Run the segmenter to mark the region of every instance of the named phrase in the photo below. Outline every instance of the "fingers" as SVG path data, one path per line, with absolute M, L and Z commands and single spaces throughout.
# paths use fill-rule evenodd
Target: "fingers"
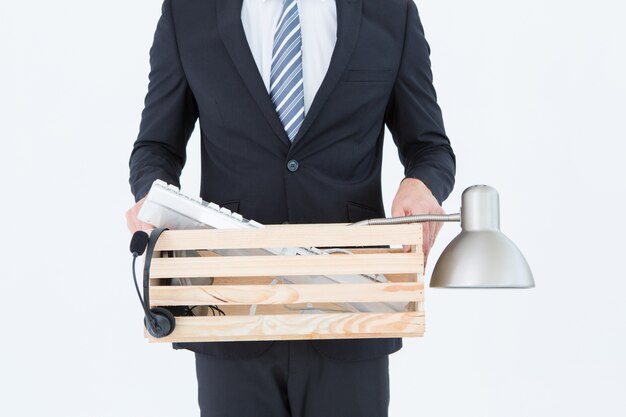
M 144 230 L 151 230 L 155 228 L 155 226 L 148 223 L 143 222 L 131 216 L 127 216 L 126 220 L 127 224 L 127 227 L 131 234 L 137 232 L 135 231 Z
M 130 220 L 127 219 L 127 227 L 131 234 L 135 233 L 137 231 L 141 230 L 148 231 L 154 229 L 156 226 L 153 225 L 148 223 L 142 222 L 138 220 L 134 221 Z
M 125 214 L 127 227 L 131 234 L 139 230 L 152 230 L 157 226 L 147 223 L 143 222 L 137 218 L 139 212 L 145 200 L 145 197 L 140 200 L 132 207 L 128 210 L 127 210 Z
M 140 229 L 140 223 L 133 212 L 132 209 L 131 209 L 126 212 L 126 219 L 127 227 L 129 230 L 131 234 L 135 232 Z
M 443 214 L 444 212 L 440 205 L 426 185 L 418 179 L 414 178 L 406 178 L 401 181 L 397 192 L 393 200 L 391 213 L 393 217 L 415 214 Z M 432 223 L 422 223 L 423 227 L 423 243 L 422 245 L 424 253 L 428 252 L 434 243 L 435 238 L 441 226 L 440 224 Z M 407 250 L 405 245 L 405 251 Z
M 443 222 L 431 222 L 427 223 L 423 223 L 424 230 L 423 235 L 423 239 L 424 267 L 426 267 L 427 261 L 428 256 L 430 252 L 443 225 Z M 443 214 L 446 212 L 442 209 L 437 211 L 436 215 L 437 214 Z
M 137 222 L 136 218 L 132 215 L 131 210 L 128 210 L 125 215 L 127 227 L 131 234 L 137 231 Z
M 403 206 L 398 200 L 397 198 L 393 200 L 391 213 L 392 217 L 399 217 L 403 216 L 408 215 L 408 214 Z M 410 245 L 403 245 L 403 252 L 405 253 L 410 252 L 411 248 Z
M 423 240 L 422 247 L 422 251 L 424 255 L 424 267 L 426 267 L 426 262 L 428 254 L 432 246 L 432 223 L 422 223 L 422 231 L 423 229 L 422 236 Z
M 441 227 L 441 223 L 435 222 L 421 222 L 422 228 L 422 251 L 426 260 L 428 254 L 434 243 L 436 236 L 439 231 Z M 403 245 L 403 252 L 408 253 L 411 249 L 411 245 Z M 406 215 L 410 215 L 413 213 L 409 212 L 404 212 L 401 214 L 392 214 L 393 217 L 401 216 Z
M 396 204 L 392 206 L 392 212 L 391 210 L 392 217 L 398 217 L 406 215 L 404 210 L 401 206 Z

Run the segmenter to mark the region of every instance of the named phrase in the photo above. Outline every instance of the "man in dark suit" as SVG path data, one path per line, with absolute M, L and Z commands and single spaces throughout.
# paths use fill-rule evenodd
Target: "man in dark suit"
M 130 157 L 130 185 L 137 204 L 126 213 L 130 231 L 149 228 L 135 217 L 152 182 L 158 178 L 177 186 L 186 158 L 186 145 L 198 118 L 200 123 L 202 172 L 200 196 L 264 224 L 350 222 L 385 216 L 380 179 L 384 126 L 389 128 L 406 172 L 392 204 L 392 216 L 443 212 L 440 204 L 450 193 L 454 182 L 455 158 L 445 131 L 432 80 L 428 47 L 414 0 L 183 0 L 165 0 L 150 53 L 151 73 L 139 133 Z M 389 400 L 388 355 L 401 348 L 401 338 L 385 339 L 188 343 L 173 346 L 195 351 L 200 405 L 203 416 L 386 416 Z M 425 224 L 424 254 L 428 253 L 438 231 L 438 225 Z

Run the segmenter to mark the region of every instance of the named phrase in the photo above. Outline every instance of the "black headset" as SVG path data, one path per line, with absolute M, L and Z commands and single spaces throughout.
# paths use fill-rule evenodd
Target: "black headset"
M 174 315 L 167 308 L 159 307 L 149 308 L 149 290 L 150 268 L 151 262 L 156 244 L 163 231 L 168 230 L 167 228 L 155 228 L 149 235 L 144 231 L 138 231 L 133 234 L 130 245 L 130 250 L 133 256 L 133 261 L 132 268 L 135 287 L 145 315 L 144 320 L 144 324 L 150 335 L 156 338 L 160 338 L 168 336 L 174 331 L 176 321 Z M 135 265 L 137 257 L 143 254 L 147 250 L 144 264 L 143 277 L 143 299 L 138 286 L 135 270 Z

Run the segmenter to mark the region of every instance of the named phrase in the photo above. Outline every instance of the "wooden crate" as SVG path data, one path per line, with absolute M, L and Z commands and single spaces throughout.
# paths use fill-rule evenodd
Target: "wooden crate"
M 172 335 L 157 339 L 144 332 L 150 342 L 178 342 L 366 338 L 422 336 L 424 331 L 423 288 L 423 255 L 421 251 L 422 229 L 420 224 L 369 226 L 348 226 L 342 223 L 331 224 L 269 225 L 261 229 L 227 230 L 170 230 L 163 232 L 157 243 L 150 269 L 149 306 L 181 306 L 218 305 L 227 315 L 187 316 L 176 317 L 176 327 Z M 341 247 L 351 250 L 352 254 L 339 253 L 328 255 L 300 256 L 217 256 L 213 251 L 223 249 L 306 247 L 311 246 L 322 248 Z M 343 274 L 384 274 L 389 283 L 270 284 L 275 276 L 318 275 L 338 275 Z M 328 312 L 303 314 L 296 310 L 308 304 L 319 309 L 336 310 L 337 303 L 380 303 L 385 302 L 407 302 L 406 312 Z M 213 276 L 213 285 L 171 285 L 172 278 L 187 278 L 191 280 Z M 196 256 L 170 257 L 173 251 L 192 251 Z M 410 245 L 412 251 L 404 253 L 400 244 Z M 256 314 L 250 315 L 250 305 L 256 305 Z M 380 248 L 392 244 L 395 248 Z

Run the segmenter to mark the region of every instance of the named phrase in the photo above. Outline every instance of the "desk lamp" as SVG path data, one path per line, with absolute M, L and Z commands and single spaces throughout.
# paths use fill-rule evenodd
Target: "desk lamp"
M 535 286 L 531 270 L 523 255 L 513 242 L 500 231 L 499 212 L 499 194 L 494 188 L 486 185 L 474 185 L 463 191 L 461 213 L 438 215 L 420 215 L 364 220 L 353 225 L 362 225 L 395 224 L 421 222 L 461 222 L 461 233 L 448 244 L 435 265 L 429 287 L 454 288 L 531 288 Z

